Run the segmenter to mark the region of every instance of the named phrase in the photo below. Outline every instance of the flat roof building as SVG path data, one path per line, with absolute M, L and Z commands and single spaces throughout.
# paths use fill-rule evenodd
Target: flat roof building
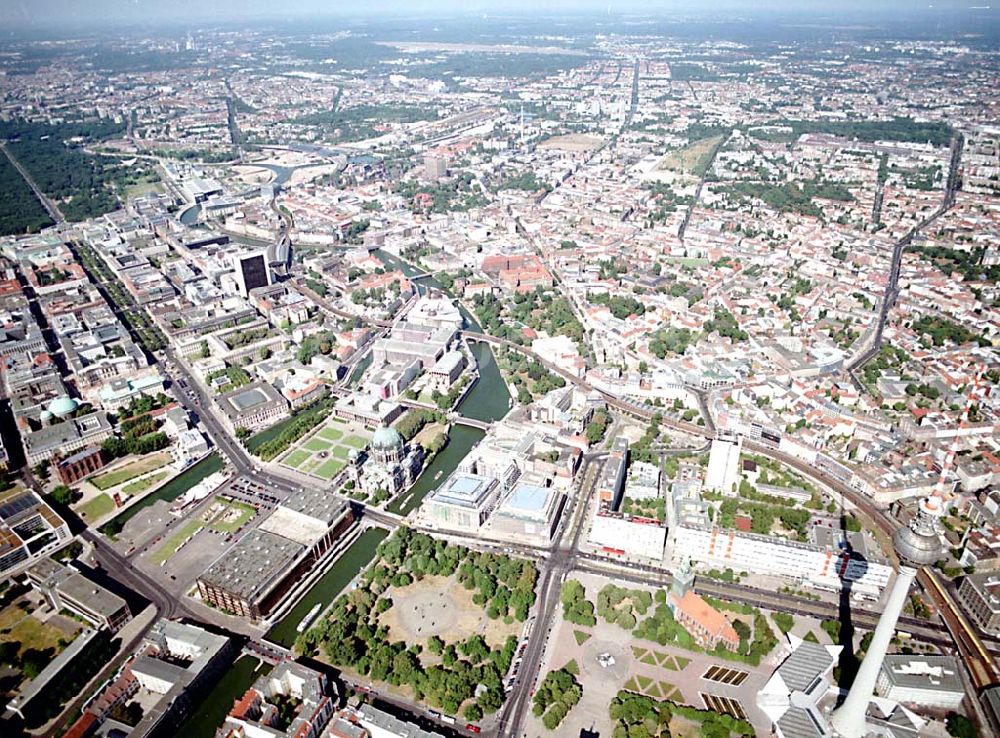
M 87 578 L 82 574 L 49 558 L 43 558 L 34 563 L 27 571 L 27 578 L 35 587 L 39 589 L 53 608 L 69 610 L 88 621 L 94 626 L 116 632 L 131 618 L 131 613 L 124 599 Z
M 198 589 L 203 600 L 226 611 L 257 620 L 267 614 L 297 582 L 325 554 L 353 523 L 354 518 L 349 505 L 320 490 L 304 488 L 281 503 L 270 517 L 212 563 L 198 579 Z
M 251 429 L 270 424 L 287 415 L 289 407 L 288 401 L 279 393 L 264 382 L 256 381 L 217 397 L 217 401 L 232 429 L 240 427 Z
M 496 534 L 515 537 L 535 542 L 548 543 L 552 538 L 558 525 L 565 498 L 561 490 L 551 487 L 542 487 L 520 481 L 500 503 L 490 520 L 491 531 Z
M 486 521 L 496 504 L 499 485 L 496 479 L 465 472 L 454 471 L 440 487 L 429 495 L 427 499 L 430 520 L 445 528 L 478 530 Z
M 0 493 L 0 577 L 14 573 L 22 568 L 29 562 L 46 556 L 72 538 L 68 525 L 56 512 L 35 493 L 22 487 L 17 486 L 10 490 Z
M 256 529 L 251 531 L 215 561 L 197 580 L 198 590 L 203 600 L 219 608 L 240 616 L 256 619 L 267 613 L 289 588 L 282 585 L 287 579 L 290 571 L 307 550 L 303 544 L 264 530 Z
M 902 703 L 953 709 L 958 707 L 964 698 L 965 692 L 956 661 L 952 656 L 892 654 L 885 656 L 875 689 L 879 695 Z
M 958 591 L 959 598 L 963 605 L 977 625 L 985 631 L 993 635 L 1000 635 L 1000 575 L 992 573 L 968 575 L 964 577 Z

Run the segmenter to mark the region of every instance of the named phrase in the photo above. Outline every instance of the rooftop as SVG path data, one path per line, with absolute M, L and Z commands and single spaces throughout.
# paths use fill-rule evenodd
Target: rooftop
M 306 549 L 303 545 L 280 535 L 259 529 L 250 532 L 206 569 L 199 579 L 207 584 L 212 585 L 252 602 L 262 598 Z

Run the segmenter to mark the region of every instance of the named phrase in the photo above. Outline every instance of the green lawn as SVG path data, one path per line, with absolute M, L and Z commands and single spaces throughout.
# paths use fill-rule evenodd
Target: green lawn
M 340 443 L 349 447 L 357 449 L 363 449 L 368 444 L 368 440 L 366 438 L 351 434 Z
M 287 466 L 298 469 L 310 456 L 308 452 L 301 449 L 296 449 L 285 457 L 282 463 Z
M 312 452 L 318 452 L 325 451 L 332 447 L 332 444 L 323 440 L 323 439 L 314 437 L 305 442 L 302 446 L 305 450 Z
M 113 471 L 95 477 L 90 480 L 93 485 L 103 491 L 141 475 L 162 467 L 169 463 L 172 457 L 169 453 L 160 452 L 146 456 Z
M 339 473 L 343 469 L 345 465 L 340 459 L 332 458 L 323 462 L 313 473 L 327 480 L 331 479 Z
M 320 430 L 317 435 L 326 440 L 333 441 L 338 441 L 344 436 L 344 432 L 338 429 L 327 426 Z
M 331 452 L 333 456 L 340 459 L 347 460 L 352 449 L 341 446 L 337 446 Z
M 201 530 L 204 526 L 200 520 L 190 521 L 162 544 L 154 553 L 151 558 L 152 563 L 159 565 L 168 560 L 178 549 L 185 539 Z
M 581 630 L 574 630 L 574 637 L 578 645 L 581 645 L 591 638 L 591 634 Z
M 307 472 L 311 472 L 315 467 L 319 465 L 320 459 L 314 457 L 310 457 L 300 468 L 301 471 Z
M 0 628 L 3 632 L 2 642 L 20 643 L 20 654 L 29 649 L 45 650 L 51 648 L 57 653 L 62 650 L 58 643 L 60 638 L 64 638 L 68 641 L 74 640 L 58 628 L 42 622 L 15 604 L 11 604 L 0 610 Z
M 168 472 L 157 472 L 128 483 L 122 487 L 122 493 L 128 495 L 134 495 L 144 491 L 157 484 L 168 476 Z
M 103 493 L 91 499 L 77 508 L 77 512 L 80 516 L 89 521 L 95 520 L 113 511 L 115 507 L 114 502 L 110 495 Z

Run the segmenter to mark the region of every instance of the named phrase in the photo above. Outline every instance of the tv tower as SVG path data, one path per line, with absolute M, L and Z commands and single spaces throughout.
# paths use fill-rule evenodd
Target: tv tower
M 843 738 L 862 738 L 867 733 L 866 720 L 867 711 L 881 667 L 910 587 L 920 567 L 935 562 L 943 550 L 939 532 L 938 521 L 944 514 L 952 496 L 945 488 L 946 479 L 958 450 L 959 432 L 949 448 L 935 490 L 920 502 L 916 515 L 907 527 L 900 528 L 894 535 L 893 542 L 900 564 L 896 579 L 873 636 L 871 643 L 846 700 L 832 713 L 831 724 L 837 734 Z M 979 399 L 982 377 L 985 372 L 985 362 L 977 372 L 969 392 L 969 398 L 960 417 L 959 431 L 967 426 L 972 407 Z
M 942 550 L 938 528 L 938 521 L 944 511 L 944 503 L 941 497 L 934 495 L 922 499 L 917 514 L 908 526 L 898 529 L 893 537 L 894 548 L 900 559 L 899 570 L 866 654 L 844 703 L 832 713 L 831 724 L 836 734 L 844 738 L 862 738 L 868 733 L 866 721 L 867 712 L 884 659 L 911 586 L 919 568 L 937 560 Z

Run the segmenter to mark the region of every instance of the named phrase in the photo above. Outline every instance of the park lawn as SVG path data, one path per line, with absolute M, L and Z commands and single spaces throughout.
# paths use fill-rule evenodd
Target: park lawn
M 312 452 L 319 452 L 328 450 L 332 444 L 321 439 L 314 437 L 305 442 L 302 446 L 305 450 Z
M 320 430 L 317 435 L 328 441 L 338 441 L 344 436 L 344 432 L 338 429 L 327 426 Z
M 190 521 L 172 536 L 163 543 L 156 551 L 151 558 L 151 562 L 159 566 L 170 558 L 177 550 L 185 539 L 195 534 L 204 527 L 201 521 L 200 520 Z
M 288 454 L 283 461 L 283 465 L 298 469 L 306 460 L 310 458 L 310 453 L 301 449 L 296 449 Z
M 640 662 L 648 665 L 657 666 L 658 663 L 653 653 L 651 652 L 645 654 L 641 657 L 639 659 Z
M 591 634 L 581 630 L 574 630 L 574 637 L 577 643 L 577 645 L 581 645 L 591 638 L 592 636 Z
M 352 449 L 342 446 L 337 446 L 331 452 L 333 456 L 340 459 L 347 460 Z
M 673 685 L 669 683 L 661 681 L 659 684 L 660 691 L 664 699 L 676 701 L 681 699 L 681 695 L 678 689 Z
M 659 163 L 657 169 L 662 170 L 670 170 L 689 175 L 700 176 L 710 159 L 712 151 L 723 139 L 723 135 L 718 135 L 691 142 L 685 146 L 669 152 Z
M 299 467 L 299 470 L 305 472 L 310 472 L 319 465 L 321 460 L 313 456 L 311 456 L 304 464 Z
M 229 507 L 239 510 L 241 514 L 237 520 L 230 522 L 223 522 L 220 520 L 216 520 L 210 523 L 209 527 L 221 533 L 232 533 L 238 530 L 255 515 L 255 509 L 251 506 L 241 502 L 224 500 L 224 503 Z
M 368 444 L 368 440 L 366 438 L 351 434 L 341 441 L 342 444 L 358 450 L 363 449 Z
M 57 653 L 62 650 L 58 643 L 60 638 L 71 640 L 63 631 L 41 621 L 13 604 L 0 611 L 0 630 L 5 631 L 3 637 L 4 642 L 15 642 L 20 643 L 20 654 L 29 649 L 45 650 L 51 648 Z
M 312 473 L 327 480 L 331 479 L 339 473 L 343 469 L 345 465 L 341 460 L 334 458 L 325 461 Z
M 78 514 L 89 521 L 95 520 L 111 512 L 116 508 L 112 497 L 106 493 L 101 494 L 89 500 L 77 508 Z
M 144 491 L 157 484 L 168 476 L 168 472 L 158 472 L 130 482 L 122 487 L 122 493 L 129 495 L 134 495 Z
M 653 682 L 651 678 L 641 675 L 637 675 L 636 677 L 640 686 L 643 691 L 647 690 Z
M 151 454 L 123 466 L 113 471 L 95 477 L 90 480 L 94 486 L 103 491 L 128 481 L 136 477 L 163 467 L 171 461 L 171 457 L 169 453 L 160 452 Z
M 691 257 L 666 257 L 667 260 L 673 263 L 676 263 L 683 267 L 685 266 L 694 268 L 695 267 L 705 266 L 710 263 L 710 259 Z
M 625 690 L 638 693 L 642 691 L 639 685 L 635 676 L 633 676 L 625 683 L 624 688 Z
M 581 673 L 578 665 L 575 659 L 567 663 L 563 668 L 566 671 L 575 676 L 577 676 Z

